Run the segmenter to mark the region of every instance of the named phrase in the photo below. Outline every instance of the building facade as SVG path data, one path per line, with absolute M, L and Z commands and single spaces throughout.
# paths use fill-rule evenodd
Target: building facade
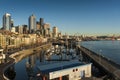
M 3 15 L 3 29 L 6 30 L 11 30 L 11 15 L 9 13 L 5 13 L 7 14 Z
M 69 61 L 62 61 L 58 63 L 47 64 L 39 66 L 38 67 L 39 70 L 41 75 L 44 75 L 42 76 L 41 76 L 43 80 L 81 80 L 83 78 L 87 77 L 91 77 L 91 66 L 92 64 L 91 63 L 85 64 L 80 62 L 76 60 L 73 60 Z
M 29 33 L 34 33 L 36 30 L 36 19 L 35 15 L 32 14 L 29 18 Z
M 58 28 L 57 27 L 53 27 L 53 35 L 54 39 L 56 37 L 58 37 Z
M 42 18 L 40 18 L 40 29 L 41 35 L 44 35 L 44 19 Z
M 45 23 L 43 27 L 44 31 L 44 36 L 49 36 L 50 34 L 50 24 L 49 23 Z

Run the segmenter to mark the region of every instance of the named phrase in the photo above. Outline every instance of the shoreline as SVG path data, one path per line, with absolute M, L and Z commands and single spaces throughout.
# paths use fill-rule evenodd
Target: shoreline
M 24 50 L 16 52 L 10 55 L 9 58 L 9 62 L 5 63 L 0 65 L 0 80 L 9 80 L 4 74 L 5 70 L 12 65 L 16 63 L 17 63 L 16 60 L 16 56 L 21 56 L 23 56 L 19 58 L 21 59 L 25 58 L 24 57 L 35 53 L 33 53 L 34 49 L 35 51 L 39 51 L 42 49 L 40 48 L 46 49 L 47 46 L 47 49 L 50 45 L 51 47 L 51 43 L 46 43 L 46 44 L 36 47 Z M 23 55 L 27 50 L 28 54 Z M 20 61 L 19 59 L 18 63 Z M 17 53 L 17 55 L 15 54 Z

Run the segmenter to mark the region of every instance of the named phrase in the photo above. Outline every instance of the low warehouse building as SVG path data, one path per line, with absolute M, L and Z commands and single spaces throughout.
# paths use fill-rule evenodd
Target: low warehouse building
M 91 63 L 87 64 L 82 63 L 76 60 L 73 60 L 69 61 L 61 61 L 54 63 L 47 64 L 38 66 L 38 68 L 40 72 L 39 74 L 42 76 L 42 80 L 80 80 L 82 78 L 87 77 L 91 77 L 91 66 L 92 64 Z

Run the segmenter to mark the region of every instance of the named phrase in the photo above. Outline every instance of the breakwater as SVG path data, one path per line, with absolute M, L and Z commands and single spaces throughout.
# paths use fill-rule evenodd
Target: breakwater
M 95 62 L 98 64 L 96 65 L 98 65 L 104 69 L 105 70 L 106 70 L 109 75 L 113 78 L 115 79 L 113 80 L 120 80 L 120 66 L 117 64 L 111 61 L 103 56 L 99 55 L 96 53 L 82 46 L 79 46 L 79 50 L 83 53 L 85 54 L 83 55 L 86 55 L 90 58 Z

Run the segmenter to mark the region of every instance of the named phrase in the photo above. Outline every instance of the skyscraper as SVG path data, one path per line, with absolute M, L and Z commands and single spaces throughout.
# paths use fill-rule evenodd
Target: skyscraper
M 45 23 L 43 27 L 44 29 L 44 36 L 49 36 L 50 34 L 50 24 L 49 23 Z
M 42 18 L 40 18 L 40 26 L 41 30 L 40 28 L 41 35 L 44 35 L 44 19 Z
M 29 18 L 29 33 L 34 33 L 36 30 L 36 19 L 35 15 L 32 14 Z
M 57 27 L 53 27 L 53 37 L 58 37 L 58 28 Z
M 11 21 L 11 27 L 14 27 L 14 22 L 12 18 Z
M 44 19 L 42 18 L 40 18 L 40 26 L 43 26 L 44 24 Z
M 5 13 L 7 14 L 3 15 L 3 29 L 6 30 L 11 30 L 11 15 L 9 13 Z

